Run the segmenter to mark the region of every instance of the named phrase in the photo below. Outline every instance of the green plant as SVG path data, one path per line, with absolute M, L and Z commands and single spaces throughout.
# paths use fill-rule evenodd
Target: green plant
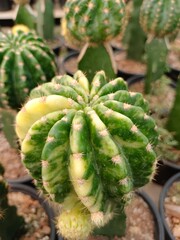
M 15 24 L 22 24 L 26 26 L 30 29 L 35 29 L 36 25 L 36 17 L 29 3 L 31 1 L 29 0 L 15 0 L 13 1 L 17 4 L 17 8 L 18 7 L 16 16 L 15 20 Z
M 176 94 L 173 106 L 169 115 L 166 127 L 167 127 L 168 130 L 175 133 L 175 139 L 176 139 L 178 143 L 177 148 L 180 149 L 180 129 L 179 125 L 180 117 L 180 104 L 179 106 L 180 100 L 180 76 L 177 82 L 176 93 Z
M 24 219 L 20 216 L 17 215 L 17 210 L 15 206 L 10 206 L 8 203 L 8 196 L 7 198 L 8 190 L 8 186 L 4 179 L 3 174 L 4 176 L 4 169 L 2 165 L 0 164 L 0 210 L 0 239 L 5 240 L 12 240 L 17 239 L 23 234 L 25 230 L 24 226 L 25 224 Z
M 148 38 L 146 46 L 147 60 L 147 72 L 145 80 L 145 92 L 150 94 L 151 86 L 152 82 L 155 81 L 161 77 L 167 69 L 166 61 L 168 50 L 167 45 L 167 41 L 168 37 L 174 35 L 174 32 L 178 31 L 180 24 L 179 20 L 180 12 L 180 4 L 179 0 L 168 0 L 170 1 L 162 0 L 144 0 L 140 12 L 140 23 L 145 33 L 147 34 Z M 166 37 L 166 42 L 165 40 Z
M 116 69 L 115 71 L 115 65 L 113 61 L 112 50 L 108 42 L 110 40 L 114 37 L 120 33 L 123 24 L 123 20 L 125 15 L 125 4 L 123 0 L 116 0 L 118 1 L 111 0 L 103 1 L 99 0 L 97 1 L 92 0 L 78 1 L 79 0 L 74 1 L 68 0 L 65 5 L 65 17 L 67 25 L 68 30 L 72 36 L 81 42 L 85 43 L 84 49 L 83 47 L 79 58 L 79 69 L 86 73 L 90 82 L 95 74 L 98 70 L 104 70 L 106 73 L 109 79 L 115 78 Z
M 128 59 L 132 59 L 138 61 L 142 61 L 144 57 L 145 49 L 146 36 L 141 27 L 139 21 L 140 8 L 142 4 L 143 0 L 133 0 L 135 1 L 130 1 L 127 5 L 127 24 L 125 25 L 126 27 L 123 38 L 123 43 L 124 43 L 126 47 L 127 57 Z
M 84 239 L 97 227 L 101 227 L 109 223 L 112 235 L 113 217 L 123 217 L 118 215 L 124 208 L 134 190 L 149 182 L 156 168 L 156 155 L 152 148 L 157 144 L 158 138 L 154 121 L 148 114 L 148 103 L 143 99 L 142 94 L 128 91 L 126 82 L 121 78 L 117 78 L 109 82 L 103 71 L 97 72 L 90 86 L 86 77 L 81 71 L 77 71 L 73 78 L 67 75 L 54 77 L 50 83 L 43 84 L 31 91 L 30 98 L 16 116 L 16 131 L 21 144 L 22 160 L 36 182 L 37 187 L 43 191 L 45 195 L 53 201 L 61 205 L 61 213 L 57 220 L 57 225 L 61 234 L 68 239 Z M 118 235 L 117 229 L 114 234 Z
M 0 94 L 0 107 L 3 108 L 10 107 L 16 109 L 20 107 L 25 100 L 30 90 L 38 85 L 38 84 L 49 81 L 56 73 L 57 71 L 54 54 L 44 42 L 44 40 L 31 32 L 27 33 L 20 31 L 15 34 L 10 33 L 6 34 L 0 33 Z
M 54 38 L 54 28 L 55 24 L 54 19 L 54 15 L 53 11 L 54 9 L 54 5 L 52 0 L 38 0 L 35 6 L 35 7 L 37 11 L 36 26 L 36 30 L 39 36 L 40 36 L 45 39 L 49 40 Z

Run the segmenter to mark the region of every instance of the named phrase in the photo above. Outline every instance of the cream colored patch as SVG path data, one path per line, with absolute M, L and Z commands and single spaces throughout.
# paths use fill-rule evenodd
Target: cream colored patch
M 117 164 L 121 164 L 123 160 L 122 159 L 120 155 L 117 155 L 111 158 L 111 159 L 113 163 Z
M 107 129 L 105 129 L 99 132 L 99 134 L 103 137 L 107 136 L 108 134 L 108 133 Z
M 134 124 L 131 129 L 132 132 L 138 132 L 138 129 Z

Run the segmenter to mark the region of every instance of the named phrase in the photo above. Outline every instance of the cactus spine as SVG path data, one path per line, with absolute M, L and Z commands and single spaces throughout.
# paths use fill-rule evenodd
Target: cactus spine
M 77 229 L 76 236 L 72 239 L 84 239 L 84 227 L 90 233 L 95 226 L 102 226 L 111 220 L 118 205 L 122 206 L 126 203 L 130 192 L 147 183 L 155 170 L 156 156 L 153 150 L 153 146 L 156 145 L 158 137 L 155 128 L 155 124 L 152 118 L 148 115 L 148 104 L 139 93 L 128 92 L 127 86 L 123 79 L 117 78 L 108 83 L 104 71 L 97 72 L 90 86 L 83 72 L 77 71 L 73 78 L 67 75 L 54 77 L 50 83 L 45 83 L 34 89 L 31 92 L 29 100 L 19 112 L 16 117 L 16 131 L 21 143 L 22 159 L 25 165 L 37 182 L 37 185 L 51 200 L 62 204 L 63 212 L 60 216 L 57 224 L 60 228 L 59 230 L 67 239 L 71 239 L 64 227 L 62 217 L 69 227 L 69 231 L 75 231 L 76 225 L 69 222 L 77 221 L 71 219 L 82 219 L 79 223 L 81 227 Z M 77 206 L 71 206 L 73 202 L 77 202 Z M 67 202 L 71 203 L 69 208 Z M 64 213 L 68 210 L 68 214 Z
M 78 0 L 73 0 L 75 1 L 68 0 L 65 6 L 65 10 L 66 14 L 65 17 L 68 30 L 74 38 L 81 42 L 87 43 L 84 49 L 82 50 L 79 61 L 79 68 L 87 74 L 89 81 L 91 81 L 95 73 L 100 70 L 105 70 L 109 78 L 114 78 L 116 70 L 112 61 L 112 54 L 107 46 L 107 42 L 120 33 L 123 23 L 125 12 L 125 4 L 123 0 L 118 0 L 116 1 L 112 0 L 102 1 L 86 0 L 80 3 Z M 98 54 L 98 61 L 96 61 L 97 57 L 93 54 Z
M 30 90 L 39 84 L 48 81 L 55 75 L 57 70 L 55 62 L 55 57 L 53 53 L 40 37 L 37 36 L 31 32 L 25 33 L 17 31 L 17 34 L 8 33 L 7 35 L 0 33 L 0 107 L 6 108 L 5 107 L 9 106 L 15 109 L 19 108 L 24 101 L 28 94 Z
M 167 69 L 166 63 L 166 59 L 168 51 L 166 44 L 165 38 L 169 37 L 179 30 L 180 24 L 180 4 L 179 0 L 168 0 L 170 1 L 162 0 L 144 0 L 140 12 L 140 23 L 144 31 L 148 36 L 148 41 L 146 45 L 147 61 L 147 73 L 145 81 L 145 93 L 150 93 L 151 89 L 151 83 L 161 77 Z

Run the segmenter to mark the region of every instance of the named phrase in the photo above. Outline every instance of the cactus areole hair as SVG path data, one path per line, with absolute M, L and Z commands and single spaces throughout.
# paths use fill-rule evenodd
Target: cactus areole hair
M 23 162 L 33 177 L 36 181 L 37 185 L 51 200 L 62 204 L 63 210 L 69 214 L 62 214 L 58 220 L 58 225 L 62 234 L 69 239 L 84 239 L 83 231 L 84 233 L 83 223 L 86 224 L 85 230 L 90 223 L 94 226 L 101 226 L 107 223 L 112 217 L 117 205 L 124 205 L 127 201 L 131 192 L 147 183 L 151 178 L 155 170 L 156 160 L 156 155 L 153 148 L 157 143 L 158 137 L 154 120 L 148 114 L 148 104 L 140 93 L 133 92 L 129 92 L 125 81 L 121 78 L 117 78 L 107 83 L 104 71 L 99 71 L 94 77 L 90 86 L 86 77 L 81 71 L 77 71 L 73 78 L 67 75 L 54 77 L 51 82 L 43 84 L 31 91 L 30 98 L 17 115 L 16 120 L 16 131 L 21 143 L 22 158 Z M 79 217 L 85 221 L 79 221 L 79 225 L 77 236 L 73 238 L 70 237 L 69 231 L 77 227 L 70 223 L 75 217 L 76 221 Z M 87 230 L 91 232 L 91 227 Z M 79 228 L 83 230 L 79 232 Z
M 65 16 L 67 23 L 67 27 L 73 36 L 80 41 L 85 42 L 97 43 L 104 42 L 111 39 L 120 33 L 122 26 L 125 13 L 125 4 L 124 0 L 108 0 L 104 1 L 100 0 L 86 0 L 82 1 L 76 0 L 67 0 L 65 7 Z

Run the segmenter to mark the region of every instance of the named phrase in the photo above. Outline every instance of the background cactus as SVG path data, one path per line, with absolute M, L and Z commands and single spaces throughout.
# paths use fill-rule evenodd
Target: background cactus
M 166 126 L 168 130 L 175 133 L 175 139 L 177 140 L 178 144 L 177 148 L 180 149 L 180 129 L 179 125 L 180 115 L 180 84 L 180 75 L 179 78 L 177 82 L 176 95 L 171 112 L 170 112 L 167 123 L 167 126 Z
M 8 201 L 7 195 L 8 193 L 8 186 L 3 177 L 4 173 L 4 169 L 2 165 L 0 163 L 0 239 L 6 240 L 10 240 L 17 239 L 23 234 L 25 229 L 24 228 L 25 223 L 23 218 L 22 217 L 17 215 L 17 211 L 15 206 L 9 206 Z
M 31 1 L 27 0 L 14 0 L 14 1 L 17 5 L 17 12 L 15 20 L 16 25 L 17 24 L 22 24 L 26 26 L 30 29 L 35 29 L 36 25 L 36 17 L 29 3 Z
M 142 27 L 145 33 L 152 36 L 152 37 L 161 38 L 171 35 L 176 31 L 178 31 L 180 26 L 180 17 L 179 19 L 180 13 L 180 4 L 179 0 L 168 0 L 170 1 L 162 0 L 144 0 L 141 8 L 140 21 Z
M 152 81 L 159 79 L 164 73 L 167 69 L 166 60 L 168 52 L 167 45 L 167 37 L 174 35 L 174 32 L 178 31 L 180 26 L 180 4 L 179 0 L 168 0 L 170 1 L 162 0 L 144 0 L 140 12 L 140 23 L 144 31 L 148 35 L 148 40 L 146 45 L 147 61 L 147 72 L 145 80 L 145 92 L 150 93 Z M 166 41 L 164 40 L 166 36 Z
M 126 47 L 127 57 L 128 59 L 132 59 L 138 61 L 142 61 L 144 56 L 145 50 L 145 48 L 146 36 L 141 27 L 139 21 L 140 8 L 142 4 L 143 0 L 133 0 L 135 1 L 131 1 L 127 4 L 126 11 L 126 15 L 127 21 L 125 30 L 123 38 L 123 43 L 124 43 Z
M 54 29 L 55 25 L 54 16 L 53 9 L 54 11 L 54 4 L 52 0 L 38 0 L 35 6 L 36 10 L 37 10 L 36 25 L 36 30 L 39 36 L 41 36 L 41 37 L 49 40 L 54 38 Z
M 104 72 L 100 71 L 94 77 L 90 87 L 88 80 L 81 71 L 77 71 L 73 78 L 67 75 L 54 77 L 51 82 L 43 84 L 31 91 L 30 98 L 16 116 L 16 131 L 21 143 L 22 160 L 32 176 L 36 181 L 38 188 L 43 190 L 44 194 L 52 200 L 62 205 L 62 213 L 57 221 L 60 227 L 59 231 L 68 239 L 85 239 L 83 233 L 85 228 L 90 233 L 94 227 L 99 227 L 105 225 L 111 220 L 118 209 L 122 209 L 127 202 L 133 190 L 144 185 L 151 179 L 156 167 L 156 155 L 152 147 L 156 145 L 158 138 L 154 121 L 148 114 L 148 104 L 143 98 L 141 94 L 128 91 L 126 82 L 120 77 L 108 82 Z M 71 224 L 71 220 L 81 216 L 85 220 L 75 226 Z M 77 228 L 76 237 L 70 238 L 68 234 L 71 230 L 75 231 L 76 226 Z M 63 216 L 66 218 L 67 225 L 61 225 Z M 69 224 L 69 230 L 63 229 Z
M 125 12 L 125 4 L 123 0 L 118 0 L 116 1 L 112 0 L 102 1 L 86 0 L 82 2 L 75 0 L 74 1 L 68 0 L 65 5 L 65 17 L 68 29 L 71 34 L 75 38 L 79 41 L 87 43 L 87 44 L 81 53 L 79 61 L 79 68 L 87 74 L 89 81 L 91 81 L 95 73 L 99 70 L 105 70 L 108 77 L 112 79 L 115 75 L 116 70 L 112 61 L 112 53 L 110 48 L 104 43 L 107 42 L 120 33 L 123 23 Z M 99 54 L 98 61 L 95 60 L 97 59 L 96 55 Z
M 55 75 L 57 70 L 55 61 L 55 57 L 53 53 L 45 43 L 42 38 L 37 36 L 31 32 L 27 33 L 20 32 L 15 35 L 11 33 L 6 34 L 0 33 L 0 107 L 4 108 L 8 106 L 15 109 L 19 108 L 24 101 L 30 90 L 39 84 L 48 81 Z

